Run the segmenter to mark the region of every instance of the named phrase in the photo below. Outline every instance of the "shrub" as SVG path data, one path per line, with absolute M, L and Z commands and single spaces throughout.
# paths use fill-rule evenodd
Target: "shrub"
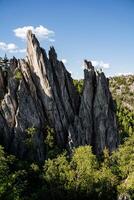
M 16 80 L 22 80 L 22 76 L 23 77 L 21 72 L 20 69 L 18 69 L 15 71 L 15 75 L 14 76 Z

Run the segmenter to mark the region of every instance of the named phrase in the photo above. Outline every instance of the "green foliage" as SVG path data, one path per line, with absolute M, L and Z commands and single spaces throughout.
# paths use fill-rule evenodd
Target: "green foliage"
M 25 130 L 27 133 L 29 137 L 33 137 L 33 136 L 37 131 L 37 127 L 36 129 L 33 125 L 32 127 L 30 127 Z
M 102 159 L 102 160 L 99 165 L 99 170 L 97 171 L 96 178 L 97 176 L 95 188 L 96 188 L 97 195 L 99 198 L 100 199 L 116 199 L 117 193 L 116 189 L 118 182 L 118 178 L 114 173 L 112 169 L 111 161 L 111 157 L 109 153 L 108 149 L 105 148 L 103 152 Z
M 129 87 L 133 82 L 133 77 L 128 77 L 127 82 L 125 77 L 116 77 L 112 83 L 110 81 L 111 87 L 116 87 L 112 92 L 116 100 L 117 106 L 117 113 L 118 125 L 120 137 L 121 145 L 117 151 L 115 151 L 111 156 L 106 148 L 103 153 L 102 158 L 98 160 L 96 156 L 92 154 L 91 147 L 87 146 L 74 149 L 73 153 L 71 158 L 69 160 L 66 154 L 58 156 L 57 158 L 46 161 L 44 169 L 44 177 L 47 183 L 49 183 L 49 188 L 51 188 L 51 192 L 54 192 L 54 196 L 51 196 L 51 199 L 63 199 L 61 196 L 64 196 L 64 199 L 83 199 L 89 198 L 94 199 L 105 199 L 109 200 L 116 199 L 120 196 L 125 198 L 134 199 L 134 139 L 134 114 L 133 110 L 128 109 L 126 105 L 132 101 L 124 96 L 128 95 L 128 94 L 133 92 L 129 92 Z M 83 80 L 74 80 L 74 84 L 78 92 L 81 94 L 83 89 Z M 122 90 L 122 96 L 115 91 Z M 120 85 L 124 85 L 121 88 Z M 133 97 L 132 93 L 130 96 Z
M 45 163 L 44 168 L 44 177 L 49 186 L 50 191 L 53 195 L 50 197 L 53 199 L 66 199 L 84 199 L 88 198 L 97 199 L 112 199 L 116 198 L 117 193 L 116 192 L 116 187 L 118 182 L 116 175 L 114 175 L 110 167 L 110 157 L 108 154 L 108 158 L 104 156 L 105 157 L 102 163 L 99 163 L 96 157 L 92 152 L 90 146 L 81 146 L 81 147 L 74 149 L 72 156 L 69 160 L 67 154 L 63 154 L 52 160 L 48 159 Z M 62 198 L 61 197 L 62 194 Z
M 132 199 L 134 199 L 134 170 L 133 172 L 129 174 L 127 178 L 118 186 L 118 190 L 121 196 L 125 195 Z
M 55 139 L 54 130 L 48 126 L 47 125 L 46 130 L 47 135 L 45 139 L 45 143 L 49 148 L 53 148 L 55 143 Z
M 131 136 L 134 132 L 134 112 L 127 109 L 123 107 L 121 102 L 119 101 L 117 101 L 117 112 L 118 128 L 120 136 L 120 140 L 122 144 L 127 136 L 128 137 Z
M 9 200 L 21 200 L 20 195 L 25 185 L 25 181 L 23 181 L 23 177 L 24 178 L 26 173 L 25 170 L 20 170 L 16 171 L 13 169 L 13 165 L 16 161 L 15 157 L 11 156 L 8 156 L 4 153 L 3 148 L 0 147 L 0 199 Z
M 15 71 L 15 75 L 14 76 L 16 80 L 22 80 L 23 77 L 21 72 L 20 69 L 18 69 Z
M 75 87 L 79 94 L 82 94 L 83 90 L 83 87 L 84 83 L 83 79 L 79 80 L 73 80 L 73 83 Z
M 119 177 L 120 181 L 120 182 L 117 188 L 119 193 L 119 194 L 123 195 L 127 195 L 131 197 L 133 200 L 134 196 L 134 160 L 134 133 L 131 137 L 130 135 L 129 138 L 123 143 L 125 144 L 120 145 L 120 147 L 117 151 L 113 152 L 112 159 L 111 159 L 113 163 L 112 164 L 113 169 L 115 170 L 115 174 Z
M 2 147 L 0 145 L 0 199 L 1 197 L 5 191 L 6 189 L 7 182 L 8 180 L 7 181 L 8 169 L 7 162 L 5 156 L 5 154 Z
M 133 135 L 127 139 L 124 144 L 120 145 L 120 149 L 119 147 L 118 151 L 114 152 L 112 157 L 116 160 L 118 168 L 118 173 L 120 170 L 120 174 L 119 174 L 123 179 L 127 177 L 128 175 L 134 171 L 134 135 Z
M 74 150 L 72 158 L 71 163 L 71 165 L 74 170 L 75 174 L 75 188 L 77 188 L 77 190 L 85 190 L 89 192 L 92 190 L 94 180 L 95 176 L 95 170 L 97 167 L 97 161 L 95 155 L 92 154 L 91 147 L 89 146 L 82 146 Z M 87 187 L 88 185 L 88 189 Z
M 47 154 L 47 158 L 54 158 L 61 152 L 60 148 L 56 145 L 56 136 L 54 130 L 54 129 L 47 125 L 45 131 L 45 133 L 46 137 L 44 141 L 46 148 L 47 153 L 45 154 Z
M 37 131 L 37 127 L 36 129 L 33 125 L 32 127 L 30 127 L 25 130 L 27 134 L 27 135 L 25 142 L 26 146 L 27 145 L 29 149 L 31 149 L 32 152 L 34 152 L 33 149 L 34 151 L 33 146 L 34 146 L 33 143 L 33 138 Z
M 114 99 L 115 100 L 118 102 L 122 102 L 121 103 L 123 107 L 124 108 L 131 111 L 134 111 L 134 94 L 133 87 L 134 79 L 134 75 L 123 76 L 122 74 L 122 76 L 114 77 L 110 78 L 110 79 L 109 83 L 111 92 Z
M 49 159 L 45 161 L 43 168 L 36 163 L 30 163 L 16 159 L 14 156 L 7 156 L 4 152 L 2 148 L 0 148 L 0 199 L 9 200 L 30 200 L 28 199 L 36 200 L 38 199 L 43 200 L 45 195 L 48 199 L 86 199 L 101 200 L 105 199 L 110 200 L 117 199 L 117 196 L 127 196 L 133 199 L 134 189 L 134 147 L 134 135 L 132 135 L 120 146 L 118 150 L 114 152 L 111 156 L 106 148 L 100 160 L 93 154 L 90 146 L 82 146 L 74 149 L 70 158 L 66 152 L 65 152 L 52 159 Z
M 52 160 L 48 159 L 45 163 L 44 170 L 45 173 L 44 174 L 45 180 L 50 183 L 52 187 L 58 187 L 58 189 L 63 188 L 63 184 L 65 186 L 68 184 L 70 176 L 71 169 L 65 153 L 58 156 L 58 157 Z
M 67 152 L 61 153 L 61 150 L 57 147 L 54 129 L 47 126 L 44 132 L 45 139 L 44 144 L 46 152 L 46 160 L 43 166 L 36 163 L 31 163 L 19 160 L 14 157 L 6 154 L 1 146 L 0 149 L 0 200 L 44 200 L 45 197 L 48 200 L 63 200 L 61 199 L 70 200 L 86 199 L 99 200 L 112 200 L 120 198 L 134 200 L 134 114 L 133 110 L 129 109 L 123 104 L 124 100 L 127 101 L 124 96 L 116 95 L 117 91 L 121 89 L 119 84 L 128 85 L 122 90 L 124 95 L 126 90 L 129 94 L 129 86 L 133 83 L 133 78 L 129 77 L 127 81 L 122 77 L 120 78 L 116 78 L 110 83 L 112 88 L 113 87 L 117 88 L 113 91 L 113 95 L 116 101 L 117 107 L 117 115 L 121 144 L 117 150 L 110 155 L 108 150 L 105 148 L 103 154 L 100 158 L 94 155 L 90 146 L 83 146 L 73 149 L 71 156 L 69 156 Z M 34 126 L 26 129 L 27 142 L 28 146 L 33 144 L 33 138 L 38 130 Z M 74 84 L 80 94 L 82 93 L 83 87 L 83 80 L 78 81 L 74 79 Z M 134 98 L 132 94 L 130 98 Z

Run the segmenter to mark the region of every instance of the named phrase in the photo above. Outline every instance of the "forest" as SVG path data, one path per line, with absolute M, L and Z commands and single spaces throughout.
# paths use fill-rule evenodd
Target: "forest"
M 54 130 L 49 126 L 46 127 L 47 132 L 47 136 L 44 142 L 47 147 L 47 157 L 44 163 L 40 164 L 18 159 L 18 158 L 5 152 L 2 146 L 0 148 L 0 200 L 35 200 L 39 199 L 41 200 L 45 199 L 49 200 L 76 199 L 108 200 L 119 199 L 119 200 L 126 199 L 134 200 L 134 125 L 134 111 L 125 107 L 124 101 L 121 100 L 121 95 L 114 95 L 116 92 L 111 89 L 115 102 L 120 144 L 117 150 L 110 154 L 106 147 L 101 155 L 97 156 L 93 154 L 91 146 L 87 145 L 73 149 L 71 156 L 65 149 L 59 149 L 55 143 L 55 137 Z M 83 86 L 83 81 L 74 80 L 74 84 L 79 92 L 81 94 Z M 33 128 L 27 130 L 29 137 L 27 143 L 32 146 L 32 142 L 30 139 L 35 131 Z M 120 79 L 115 78 L 111 80 L 110 86 L 116 88 L 113 85 L 114 81 L 118 81 L 118 88 L 122 83 Z

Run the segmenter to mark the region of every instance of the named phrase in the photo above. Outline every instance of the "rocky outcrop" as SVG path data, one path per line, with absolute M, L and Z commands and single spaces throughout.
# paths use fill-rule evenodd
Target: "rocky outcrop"
M 5 92 L 6 88 L 6 87 L 5 83 L 6 85 L 5 80 L 6 72 L 3 72 L 1 68 L 0 69 L 0 99 L 1 101 L 4 97 L 4 95 L 6 91 Z
M 75 132 L 74 132 L 70 129 L 71 146 L 72 145 L 77 146 L 82 145 L 89 144 L 93 146 L 93 149 L 96 154 L 100 154 L 106 146 L 110 151 L 112 151 L 117 148 L 118 142 L 117 126 L 116 124 L 115 109 L 110 91 L 109 90 L 109 86 L 108 81 L 103 72 L 99 72 L 95 71 L 93 65 L 92 67 L 92 63 L 85 60 L 84 79 L 84 87 L 83 92 L 81 97 L 81 101 L 79 109 L 79 113 L 76 117 L 75 115 L 75 120 L 73 125 L 75 128 Z
M 117 128 L 116 124 L 115 113 L 112 98 L 109 89 L 108 82 L 103 72 L 100 73 L 94 70 L 91 62 L 85 61 L 84 80 L 84 86 L 82 95 L 78 94 L 70 74 L 66 69 L 63 63 L 57 59 L 57 55 L 53 47 L 50 48 L 49 55 L 48 57 L 45 50 L 41 48 L 39 42 L 30 30 L 28 33 L 27 54 L 26 59 L 18 60 L 14 58 L 10 61 L 10 67 L 5 78 L 2 73 L 4 72 L 0 71 L 0 89 L 1 95 L 0 118 L 0 137 L 1 141 L 7 150 L 22 158 L 25 158 L 42 162 L 46 158 L 46 153 L 44 139 L 46 137 L 45 128 L 47 124 L 54 128 L 56 136 L 56 141 L 58 146 L 70 149 L 77 146 L 88 144 L 92 145 L 94 150 L 97 154 L 101 153 L 106 146 L 111 151 L 117 147 L 118 141 Z M 29 132 L 32 136 L 29 142 Z

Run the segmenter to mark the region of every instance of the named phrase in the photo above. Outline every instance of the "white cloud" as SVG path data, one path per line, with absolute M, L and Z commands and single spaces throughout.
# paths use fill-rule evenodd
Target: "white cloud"
M 51 42 L 55 42 L 55 39 L 50 38 L 49 41 Z
M 0 42 L 0 49 L 5 50 L 7 46 L 6 45 L 4 42 Z
M 99 68 L 107 69 L 110 68 L 110 64 L 108 63 L 104 63 L 103 61 L 99 61 L 93 60 L 91 61 L 93 66 Z
M 0 43 L 0 49 L 6 51 L 12 51 L 17 49 L 17 46 L 13 43 L 5 44 L 7 43 L 1 42 Z
M 20 49 L 13 43 L 8 43 L 8 44 L 4 42 L 0 42 L 0 49 L 7 52 L 12 53 L 19 53 L 17 52 L 22 53 L 23 53 L 27 50 L 25 49 Z
M 120 73 L 117 73 L 116 76 L 120 76 L 124 75 L 125 76 L 129 75 L 133 75 L 134 73 L 130 72 L 124 72 Z
M 10 51 L 15 51 L 19 48 L 13 43 L 6 44 L 5 42 L 4 42 L 0 42 L 0 49 L 5 51 L 12 52 Z
M 60 60 L 64 63 L 62 64 L 67 64 L 67 60 L 65 59 Z
M 105 63 L 102 61 L 92 60 L 91 62 L 94 67 L 97 68 L 107 69 L 110 68 L 110 64 L 109 63 Z M 84 70 L 85 68 L 85 67 L 82 62 L 82 65 L 81 65 Z
M 99 62 L 95 60 L 94 60 L 92 61 L 91 61 L 93 66 L 95 67 L 99 65 Z
M 7 48 L 9 51 L 16 50 L 18 47 L 13 43 L 9 43 L 8 45 L 7 43 Z
M 26 39 L 27 31 L 30 30 L 39 38 L 42 39 L 47 39 L 52 42 L 54 42 L 54 39 L 50 37 L 53 37 L 55 35 L 54 31 L 50 30 L 45 27 L 41 25 L 37 27 L 29 26 L 20 27 L 13 30 L 13 32 L 16 34 L 14 35 L 22 39 Z
M 26 49 L 19 49 L 18 51 L 21 53 L 25 53 L 26 51 Z

